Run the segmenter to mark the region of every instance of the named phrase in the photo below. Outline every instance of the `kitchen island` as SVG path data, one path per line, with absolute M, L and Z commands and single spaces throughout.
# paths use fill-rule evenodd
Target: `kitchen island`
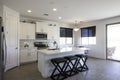
M 44 49 L 38 50 L 38 69 L 41 74 L 44 78 L 50 77 L 51 74 L 54 68 L 54 67 L 51 62 L 51 59 L 56 58 L 68 56 L 79 54 L 84 54 L 87 49 L 88 51 L 88 48 L 82 48 L 70 47 L 66 47 L 68 48 L 63 48 L 54 50 Z

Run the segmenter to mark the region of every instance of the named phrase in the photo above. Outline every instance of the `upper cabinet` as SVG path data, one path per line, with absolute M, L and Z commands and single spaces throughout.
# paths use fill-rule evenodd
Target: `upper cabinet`
M 55 40 L 59 39 L 59 27 L 55 26 L 49 26 L 48 35 L 48 39 L 55 39 Z
M 45 22 L 36 22 L 36 32 L 43 33 L 47 33 L 48 31 L 48 24 Z
M 62 25 L 56 22 L 48 21 L 43 21 L 41 22 L 36 22 L 36 24 L 26 23 L 21 22 L 20 25 L 20 39 L 35 39 L 35 34 L 38 33 L 43 33 L 47 34 L 47 39 L 50 39 L 59 41 L 60 33 L 60 28 L 61 26 L 65 26 L 66 25 Z
M 21 22 L 20 25 L 20 39 L 35 39 L 35 24 L 29 23 L 25 23 Z
M 46 21 L 42 22 L 36 22 L 36 32 L 43 33 L 47 33 L 47 39 L 58 39 L 59 37 L 59 28 L 57 24 L 57 23 L 49 21 Z

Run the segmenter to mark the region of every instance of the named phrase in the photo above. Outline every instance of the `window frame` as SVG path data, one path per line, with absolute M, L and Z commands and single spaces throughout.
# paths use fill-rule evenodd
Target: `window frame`
M 88 26 L 90 27 L 86 27 L 79 29 L 81 30 L 81 45 L 96 45 L 96 26 Z M 95 36 L 95 43 L 90 44 L 92 43 L 90 43 L 90 38 L 93 37 L 94 38 Z M 83 44 L 83 39 L 82 38 L 87 38 L 87 44 Z M 86 31 L 85 32 L 85 30 L 86 30 Z
M 73 43 L 73 29 L 71 28 L 60 27 L 60 38 L 65 38 L 65 44 L 62 45 L 72 45 Z M 71 44 L 67 44 L 67 38 L 72 38 L 72 40 Z M 64 29 L 62 30 L 66 32 L 62 32 L 62 33 L 66 33 L 63 35 L 62 34 L 61 36 L 61 29 Z M 70 36 L 68 33 L 70 33 L 71 32 Z

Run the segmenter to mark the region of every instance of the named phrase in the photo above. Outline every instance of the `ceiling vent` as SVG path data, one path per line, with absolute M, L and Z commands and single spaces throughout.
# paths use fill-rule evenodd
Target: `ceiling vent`
M 45 16 L 49 16 L 49 14 L 42 14 Z

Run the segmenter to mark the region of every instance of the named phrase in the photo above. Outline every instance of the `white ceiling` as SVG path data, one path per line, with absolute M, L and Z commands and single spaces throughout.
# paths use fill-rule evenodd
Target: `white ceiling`
M 120 0 L 2 0 L 2 3 L 13 9 L 14 9 L 20 13 L 20 14 L 25 16 L 36 17 L 36 18 L 52 20 L 66 22 L 71 22 L 69 23 L 76 21 L 74 20 L 83 21 L 88 21 L 102 19 L 120 15 Z M 52 8 L 56 8 L 59 10 L 55 12 L 54 11 L 53 13 Z M 32 10 L 32 13 L 27 13 L 27 10 L 30 10 L 28 9 Z M 62 18 L 60 21 L 58 18 L 60 15 Z M 45 16 L 42 14 L 49 14 L 49 16 Z

